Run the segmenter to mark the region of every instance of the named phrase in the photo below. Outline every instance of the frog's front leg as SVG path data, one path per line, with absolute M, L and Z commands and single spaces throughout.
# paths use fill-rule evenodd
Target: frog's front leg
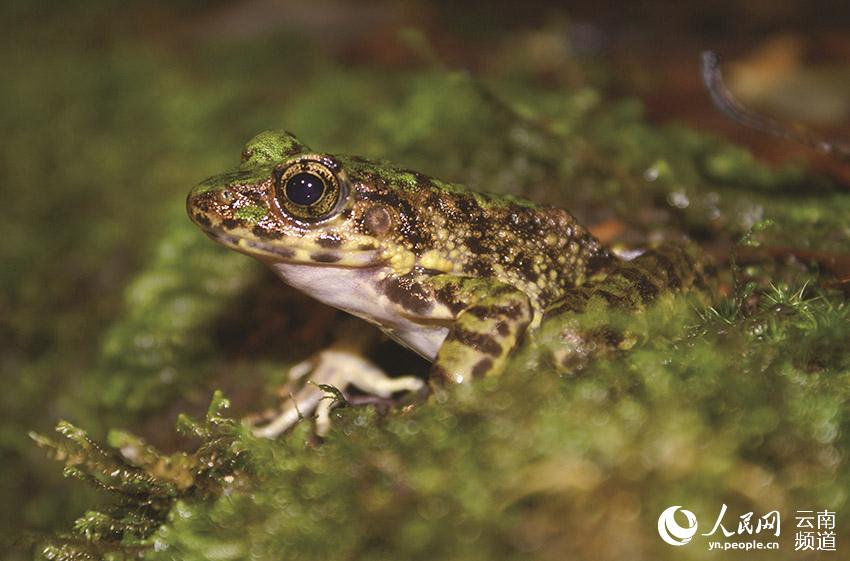
M 342 323 L 334 343 L 314 356 L 291 368 L 285 393 L 287 397 L 279 413 L 265 425 L 255 428 L 254 432 L 257 436 L 275 438 L 293 426 L 301 417 L 315 415 L 317 435 L 324 436 L 330 428 L 330 412 L 336 402 L 322 386 L 331 386 L 345 395 L 349 387 L 353 386 L 370 395 L 387 399 L 397 392 L 408 391 L 418 391 L 424 387 L 424 381 L 414 376 L 389 377 L 380 368 L 364 356 L 366 352 L 375 341 L 377 333 L 371 329 L 364 329 L 363 323 L 352 318 Z M 300 383 L 300 389 L 295 388 Z
M 430 377 L 432 384 L 461 383 L 492 374 L 500 373 L 533 319 L 534 311 L 528 296 L 512 285 L 489 278 L 472 278 L 447 275 L 439 275 L 431 279 L 436 298 L 456 313 L 453 323 L 433 362 Z

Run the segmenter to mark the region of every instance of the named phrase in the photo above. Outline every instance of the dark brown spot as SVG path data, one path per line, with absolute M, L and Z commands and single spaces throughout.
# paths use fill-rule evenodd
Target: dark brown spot
M 461 212 L 468 217 L 471 217 L 480 214 L 481 208 L 472 196 L 462 196 L 457 198 L 456 205 Z
M 470 236 L 466 238 L 464 243 L 468 247 L 470 251 L 476 254 L 481 254 L 486 252 L 486 250 L 482 244 L 480 236 Z
M 471 262 L 465 269 L 473 272 L 478 276 L 482 277 L 486 277 L 491 275 L 493 271 L 492 263 L 487 259 L 476 259 Z
M 429 297 L 428 291 L 419 283 L 407 277 L 397 277 L 391 276 L 381 282 L 381 287 L 384 293 L 391 301 L 416 314 L 424 315 L 432 309 L 433 305 Z
M 240 224 L 240 221 L 233 219 L 228 218 L 222 221 L 222 226 L 227 229 L 233 229 Z
M 581 287 L 570 291 L 566 294 L 551 308 L 546 311 L 546 316 L 551 316 L 558 315 L 569 312 L 582 313 L 586 308 L 586 304 L 592 294 L 592 289 L 589 287 Z
M 321 263 L 335 263 L 341 260 L 341 256 L 337 254 L 325 253 L 315 253 L 310 255 L 311 260 Z
M 512 285 L 507 283 L 503 283 L 498 286 L 494 288 L 489 292 L 490 296 L 496 297 L 518 292 L 518 290 Z
M 608 304 L 614 306 L 623 306 L 626 302 L 623 296 L 615 294 L 603 289 L 598 289 L 593 292 L 594 295 L 598 295 L 605 299 Z
M 487 358 L 483 358 L 477 363 L 476 363 L 471 372 L 474 379 L 480 379 L 485 375 L 492 369 L 493 363 L 491 359 Z
M 621 276 L 634 286 L 643 301 L 647 302 L 655 298 L 660 290 L 651 282 L 650 273 L 636 267 L 624 267 L 621 271 Z
M 479 305 L 467 309 L 465 313 L 467 313 L 481 320 L 487 319 L 491 317 L 494 312 L 492 307 L 488 307 Z
M 519 317 L 520 311 L 520 306 L 516 303 L 506 304 L 508 305 L 494 306 L 490 306 L 478 305 L 470 307 L 465 313 L 468 313 L 481 320 L 488 319 L 501 316 L 510 319 L 515 319 Z
M 497 357 L 502 354 L 502 346 L 490 335 L 467 330 L 457 325 L 452 333 L 453 337 L 457 342 L 476 349 L 484 353 Z
M 499 314 L 511 319 L 515 319 L 519 318 L 524 307 L 517 303 L 513 303 L 505 306 L 498 307 Z
M 534 269 L 534 265 L 533 260 L 526 256 L 518 255 L 514 262 L 514 266 L 522 273 L 526 280 L 533 283 L 537 281 L 539 277 L 538 273 Z
M 606 252 L 601 252 L 592 256 L 587 260 L 586 269 L 587 274 L 591 276 L 599 272 L 605 271 L 605 270 L 610 268 L 616 261 Z
M 269 230 L 258 225 L 257 225 L 252 228 L 252 234 L 259 238 L 266 239 L 278 239 L 282 237 L 282 234 L 278 232 Z
M 563 314 L 567 312 L 577 311 L 573 308 L 572 303 L 564 303 L 560 302 L 552 307 L 546 310 L 545 317 L 547 318 Z
M 510 328 L 508 324 L 503 321 L 499 321 L 496 326 L 496 331 L 503 337 L 507 337 L 510 332 Z
M 466 306 L 466 302 L 462 302 L 458 299 L 456 290 L 451 285 L 447 285 L 435 291 L 435 298 L 441 303 L 448 307 L 453 314 L 457 314 L 463 310 Z
M 211 222 L 207 216 L 203 214 L 199 213 L 194 213 L 194 221 L 204 227 L 208 228 L 211 226 Z
M 214 205 L 209 195 L 210 194 L 203 194 L 194 199 L 193 203 L 192 203 L 194 207 L 203 212 L 209 212 L 214 211 Z

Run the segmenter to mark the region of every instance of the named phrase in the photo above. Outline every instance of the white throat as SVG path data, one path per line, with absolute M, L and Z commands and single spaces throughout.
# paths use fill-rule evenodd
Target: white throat
M 426 322 L 417 323 L 379 291 L 378 285 L 390 270 L 384 267 L 360 268 L 309 265 L 288 263 L 270 263 L 271 267 L 287 284 L 324 303 L 352 314 L 377 326 L 392 338 L 429 360 L 433 361 L 448 332 L 447 327 Z

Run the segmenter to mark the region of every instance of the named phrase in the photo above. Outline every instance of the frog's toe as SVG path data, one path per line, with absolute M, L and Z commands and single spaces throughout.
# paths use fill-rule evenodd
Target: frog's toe
M 275 438 L 293 426 L 300 418 L 315 415 L 317 435 L 321 436 L 326 435 L 330 427 L 330 411 L 338 402 L 325 386 L 332 386 L 346 398 L 348 388 L 352 386 L 363 392 L 384 399 L 390 398 L 394 393 L 405 391 L 421 391 L 425 385 L 421 379 L 411 376 L 389 377 L 376 365 L 361 355 L 354 352 L 337 349 L 329 349 L 320 353 L 314 358 L 294 366 L 290 372 L 290 377 L 295 379 L 307 377 L 308 381 L 301 389 L 294 393 L 288 392 L 288 398 L 281 413 L 264 426 L 256 428 L 254 432 L 258 437 Z
M 421 390 L 426 386 L 423 380 L 414 376 L 389 377 L 380 369 L 376 367 L 373 369 L 365 369 L 357 371 L 353 370 L 350 372 L 349 383 L 366 393 L 382 398 L 390 398 L 394 393 L 401 392 L 417 392 Z
M 256 436 L 267 438 L 275 438 L 293 426 L 302 418 L 310 415 L 315 411 L 325 393 L 317 387 L 308 385 L 295 393 L 289 393 L 279 413 L 270 420 L 267 424 L 254 427 L 253 431 Z

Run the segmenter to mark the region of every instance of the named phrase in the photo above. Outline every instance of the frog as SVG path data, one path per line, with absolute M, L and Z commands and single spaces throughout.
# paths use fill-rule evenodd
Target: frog
M 189 219 L 216 242 L 261 261 L 286 283 L 321 302 L 375 325 L 381 332 L 431 363 L 427 381 L 415 376 L 390 376 L 365 357 L 369 344 L 362 328 L 349 326 L 331 346 L 289 370 L 290 383 L 307 377 L 312 381 L 294 392 L 276 416 L 254 429 L 259 436 L 278 437 L 306 415 L 314 415 L 318 433 L 327 433 L 333 400 L 325 399 L 328 387 L 346 395 L 351 387 L 385 400 L 400 393 L 427 392 L 501 374 L 516 351 L 552 317 L 582 313 L 594 298 L 623 309 L 641 308 L 665 291 L 687 290 L 696 283 L 701 269 L 693 253 L 674 243 L 641 252 L 627 260 L 605 246 L 565 209 L 535 203 L 516 196 L 479 191 L 383 161 L 313 150 L 288 131 L 274 130 L 260 133 L 245 144 L 238 167 L 200 182 L 187 196 Z M 587 333 L 575 328 L 563 334 L 563 347 L 553 358 L 565 367 L 596 349 L 616 349 L 624 340 L 613 329 Z

